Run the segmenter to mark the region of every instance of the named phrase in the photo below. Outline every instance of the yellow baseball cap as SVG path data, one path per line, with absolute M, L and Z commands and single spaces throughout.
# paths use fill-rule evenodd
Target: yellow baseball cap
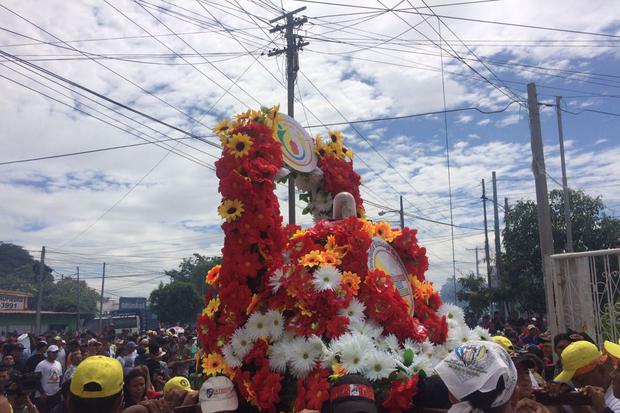
M 502 336 L 495 336 L 491 338 L 493 341 L 503 347 L 508 353 L 514 352 L 514 348 L 513 344 L 509 338 Z
M 165 383 L 163 391 L 165 396 L 172 390 L 176 389 L 187 390 L 191 390 L 191 386 L 188 379 L 182 376 L 177 376 L 170 379 Z
M 604 346 L 605 352 L 615 359 L 620 361 L 620 345 L 606 340 L 604 343 Z M 620 344 L 620 339 L 619 342 Z
M 563 371 L 553 380 L 559 382 L 567 382 L 572 381 L 573 377 L 588 373 L 606 360 L 607 356 L 602 354 L 596 345 L 588 341 L 583 340 L 569 344 L 564 350 L 561 355 Z
M 92 356 L 87 358 L 78 365 L 75 372 L 70 385 L 70 392 L 76 396 L 89 399 L 110 397 L 121 392 L 123 387 L 123 370 L 121 364 L 115 359 L 103 356 Z

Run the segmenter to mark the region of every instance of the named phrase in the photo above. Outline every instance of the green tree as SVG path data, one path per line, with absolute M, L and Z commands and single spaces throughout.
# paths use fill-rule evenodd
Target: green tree
M 467 322 L 470 326 L 476 325 L 478 320 L 484 313 L 488 312 L 489 307 L 493 299 L 493 292 L 488 288 L 486 280 L 471 273 L 458 279 L 459 289 L 457 293 L 458 300 L 466 303 L 464 309 Z
M 506 214 L 503 236 L 504 250 L 502 257 L 502 289 L 498 292 L 500 297 L 509 298 L 518 310 L 533 313 L 544 313 L 546 309 L 544 287 L 542 273 L 542 262 L 539 241 L 536 203 L 532 201 L 518 201 Z M 572 233 L 575 251 L 597 250 L 616 246 L 620 238 L 620 221 L 605 214 L 605 205 L 600 197 L 593 198 L 582 191 L 570 190 L 569 199 L 571 210 Z M 564 223 L 562 190 L 552 190 L 550 194 L 550 208 L 555 252 L 560 254 L 565 248 L 566 232 Z
M 53 311 L 77 312 L 78 283 L 76 279 L 69 277 L 58 281 L 54 285 L 48 297 L 49 305 Z M 100 302 L 100 294 L 95 290 L 87 285 L 82 279 L 79 283 L 80 289 L 80 312 L 83 314 L 95 314 L 98 310 L 98 306 Z
M 221 264 L 222 258 L 217 256 L 211 257 L 205 256 L 197 253 L 193 253 L 192 257 L 187 258 L 183 258 L 177 269 L 169 270 L 165 271 L 165 274 L 171 277 L 175 281 L 191 282 L 196 287 L 199 292 L 202 292 L 204 287 L 204 278 L 208 271 L 216 265 Z
M 157 289 L 153 290 L 150 295 L 150 302 L 152 310 L 158 315 L 159 320 L 166 323 L 187 322 L 194 322 L 203 305 L 203 301 L 198 291 L 193 283 L 185 281 L 174 281 L 169 284 L 160 283 Z

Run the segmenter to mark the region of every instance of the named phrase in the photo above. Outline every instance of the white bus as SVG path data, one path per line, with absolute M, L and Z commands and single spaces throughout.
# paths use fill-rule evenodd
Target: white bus
M 124 331 L 128 331 L 131 333 L 139 333 L 141 329 L 140 318 L 138 315 L 115 315 L 102 318 L 101 328 L 105 328 L 113 324 L 114 328 L 115 334 L 120 334 Z M 86 324 L 85 328 L 95 331 L 99 330 L 100 323 L 100 318 L 95 318 Z

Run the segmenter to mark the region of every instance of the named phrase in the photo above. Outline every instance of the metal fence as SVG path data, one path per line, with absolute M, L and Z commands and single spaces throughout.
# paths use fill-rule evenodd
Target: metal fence
M 568 328 L 578 331 L 585 331 L 601 345 L 604 340 L 617 341 L 620 336 L 620 249 L 603 250 L 573 253 L 556 254 L 550 256 L 552 275 L 555 313 L 557 318 L 557 329 L 565 332 Z

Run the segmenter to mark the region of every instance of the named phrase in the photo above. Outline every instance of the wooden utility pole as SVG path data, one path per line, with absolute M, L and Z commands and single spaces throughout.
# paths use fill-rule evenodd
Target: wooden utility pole
M 81 299 L 80 278 L 80 270 L 78 265 L 76 269 L 77 275 L 77 308 L 76 331 L 78 331 L 79 333 L 80 327 L 80 309 Z
M 509 211 L 509 206 L 508 199 L 506 196 L 504 199 L 504 222 L 506 219 L 506 215 L 507 215 Z
M 41 250 L 39 270 L 38 279 L 38 286 L 36 308 L 35 327 L 37 336 L 41 334 L 41 312 L 42 298 L 43 280 L 45 272 L 45 246 L 43 246 Z
M 104 261 L 103 265 L 102 278 L 101 290 L 100 299 L 100 310 L 99 314 L 100 318 L 99 323 L 99 329 L 100 333 L 102 332 L 103 328 L 102 329 L 103 317 L 103 311 L 104 291 L 105 274 L 106 270 L 106 264 Z
M 482 193 L 483 209 L 484 221 L 485 251 L 485 257 L 487 269 L 487 280 L 489 288 L 493 288 L 491 281 L 491 274 L 490 253 L 489 249 L 488 228 L 487 214 L 486 203 L 486 198 L 485 181 L 486 180 L 482 179 Z
M 495 255 L 495 270 L 497 283 L 497 287 L 501 287 L 502 284 L 501 279 L 501 240 L 500 236 L 499 213 L 499 207 L 497 191 L 497 185 L 496 172 L 492 170 L 493 203 L 494 205 L 494 213 Z
M 557 318 L 555 312 L 555 305 L 550 257 L 554 252 L 550 210 L 548 195 L 542 135 L 541 130 L 539 106 L 535 84 L 531 83 L 527 85 L 528 97 L 528 107 L 531 135 L 532 165 L 532 169 L 535 180 L 537 204 L 537 216 L 539 231 L 539 240 L 541 252 L 546 301 L 547 315 L 552 337 L 558 333 Z
M 305 6 L 271 20 L 270 24 L 283 19 L 287 20 L 285 25 L 278 25 L 270 30 L 270 33 L 285 31 L 286 45 L 285 49 L 276 49 L 269 51 L 268 56 L 272 56 L 286 53 L 287 79 L 287 90 L 288 116 L 294 118 L 294 93 L 295 83 L 299 66 L 298 51 L 310 43 L 304 42 L 302 38 L 294 33 L 294 29 L 302 25 L 308 21 L 306 17 L 296 19 L 293 15 L 306 9 Z M 296 221 L 295 214 L 295 202 L 296 198 L 295 189 L 295 181 L 292 175 L 289 175 L 288 183 L 289 213 L 289 223 L 294 225 Z
M 404 215 L 403 198 L 401 194 L 400 196 L 400 208 L 399 212 L 400 218 L 400 222 L 401 230 L 405 228 Z
M 478 251 L 480 248 L 478 247 L 476 247 L 472 249 L 468 248 L 465 250 L 470 251 L 475 251 L 476 272 L 476 276 L 479 277 L 480 277 L 479 264 L 479 255 Z
M 565 250 L 568 252 L 573 252 L 573 248 L 572 227 L 570 206 L 569 191 L 567 181 L 566 167 L 564 146 L 563 133 L 563 129 L 561 113 L 561 96 L 556 96 L 556 111 L 558 128 L 560 151 L 561 160 L 562 178 L 563 193 L 564 213 L 566 233 L 566 241 Z

